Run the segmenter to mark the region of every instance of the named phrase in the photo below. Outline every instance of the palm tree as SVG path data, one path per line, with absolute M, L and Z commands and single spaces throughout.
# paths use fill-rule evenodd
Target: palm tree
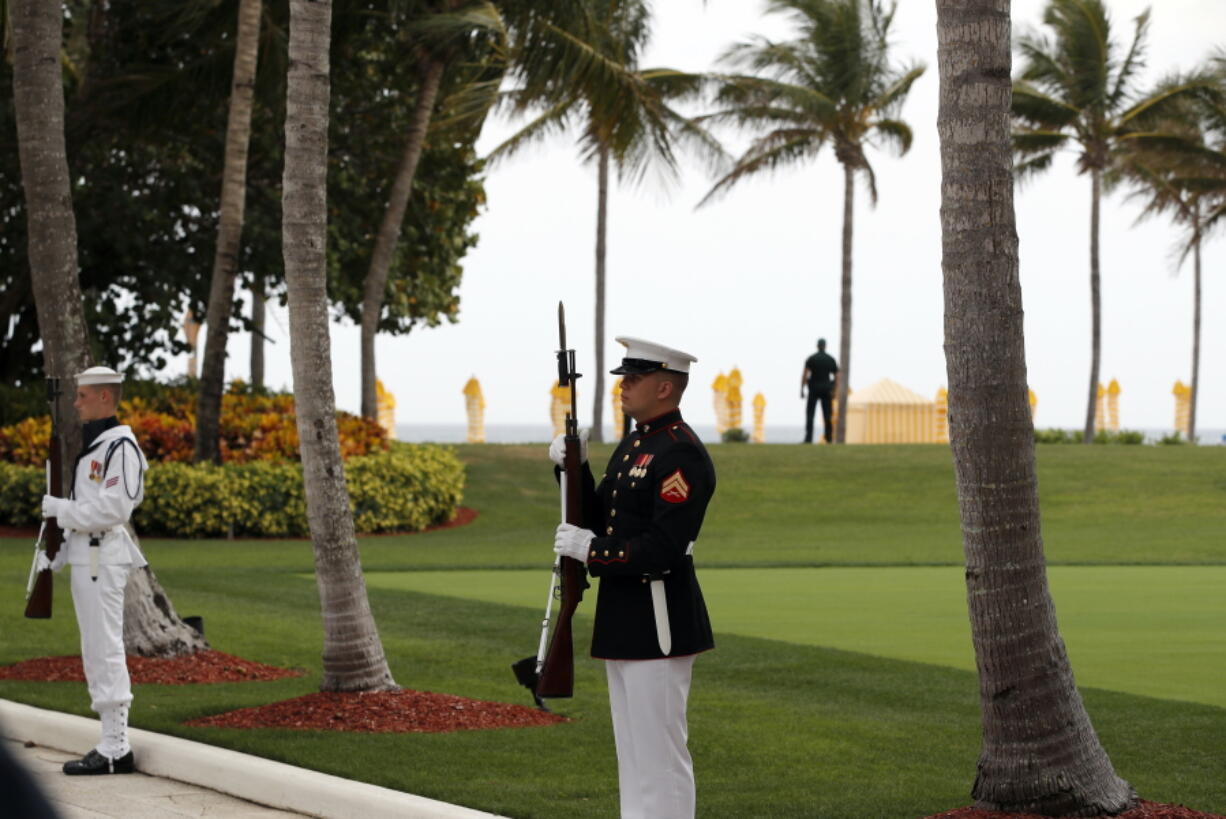
M 641 182 L 650 167 L 660 167 L 667 177 L 676 177 L 678 166 L 676 147 L 680 142 L 695 149 L 703 158 L 718 162 L 723 154 L 716 141 L 699 125 L 676 111 L 670 104 L 698 96 L 705 79 L 668 68 L 641 69 L 638 60 L 650 37 L 650 12 L 644 0 L 614 0 L 577 6 L 579 15 L 555 22 L 543 19 L 515 51 L 516 73 L 523 85 L 504 98 L 514 112 L 543 109 L 533 120 L 491 152 L 490 159 L 506 159 L 526 145 L 579 125 L 581 161 L 597 165 L 597 229 L 595 255 L 595 352 L 596 360 L 591 439 L 603 441 L 606 262 L 609 173 L 615 165 L 620 181 Z
M 1135 185 L 1134 197 L 1142 198 L 1146 205 L 1138 220 L 1165 213 L 1188 231 L 1179 259 L 1181 264 L 1191 254 L 1193 261 L 1193 337 L 1190 400 L 1187 435 L 1191 444 L 1196 442 L 1196 410 L 1199 391 L 1202 277 L 1201 246 L 1207 231 L 1226 218 L 1226 107 L 1219 102 L 1184 107 L 1179 120 L 1165 123 L 1160 133 L 1143 133 L 1136 136 L 1122 162 L 1122 171 Z M 1169 85 L 1185 85 L 1191 80 L 1177 79 Z
M 1161 88 L 1147 95 L 1137 90 L 1136 78 L 1144 63 L 1145 40 L 1149 23 L 1149 11 L 1135 18 L 1132 42 L 1124 53 L 1114 39 L 1103 0 L 1049 0 L 1042 19 L 1051 36 L 1031 32 L 1018 40 L 1025 66 L 1014 86 L 1013 109 L 1016 125 L 1013 144 L 1020 160 L 1016 171 L 1023 178 L 1050 168 L 1056 151 L 1074 144 L 1079 151 L 1078 172 L 1091 176 L 1090 260 L 1091 323 L 1091 362 L 1089 392 L 1083 436 L 1084 443 L 1092 443 L 1101 354 L 1100 213 L 1102 192 L 1114 183 L 1120 160 L 1130 138 L 1191 97 L 1207 91 L 1201 80 Z
M 865 148 L 884 142 L 905 155 L 913 141 L 910 127 L 897 117 L 914 82 L 924 73 L 924 65 L 897 66 L 891 62 L 888 36 L 897 3 L 885 4 L 879 0 L 769 0 L 767 12 L 788 15 L 800 30 L 798 39 L 780 43 L 761 37 L 734 45 L 720 58 L 723 62 L 757 71 L 757 75 L 725 75 L 716 99 L 722 109 L 704 118 L 755 130 L 766 130 L 699 204 L 705 204 L 749 175 L 814 159 L 829 142 L 844 173 L 840 354 L 841 373 L 838 380 L 835 443 L 845 442 L 848 391 L 851 373 L 852 259 L 855 174 L 864 173 L 873 205 L 877 200 L 876 178 Z
M 266 286 L 264 276 L 257 272 L 254 276 L 250 287 L 252 300 L 250 321 L 252 326 L 250 354 L 250 383 L 253 388 L 260 389 L 265 386 L 265 352 L 264 348 L 266 320 Z
M 11 4 L 12 19 L 14 100 L 22 177 L 28 220 L 28 253 L 46 375 L 70 379 L 93 363 L 78 272 L 77 234 L 65 145 L 65 111 L 60 59 L 64 20 L 59 3 L 36 0 L 22 0 Z M 152 571 L 147 568 L 132 573 L 125 591 L 124 648 L 144 656 L 183 656 L 209 646 L 180 619 Z M 56 415 L 61 419 L 63 463 L 70 464 L 81 447 L 82 432 L 74 405 L 75 392 L 69 379 L 67 388 L 62 390 Z M 64 469 L 65 491 L 70 488 L 74 470 Z
M 202 368 L 198 403 L 194 460 L 220 462 L 219 431 L 221 402 L 224 385 L 226 348 L 238 265 L 246 195 L 247 158 L 250 135 L 262 6 L 261 0 L 239 0 L 234 66 L 226 140 L 217 245 L 215 252 L 206 322 L 208 327 Z
M 1135 802 L 1135 792 L 1116 774 L 1091 725 L 1075 683 L 1058 628 L 1047 582 L 1041 534 L 1032 422 L 1029 410 L 1010 139 L 1010 0 L 937 0 L 940 80 L 939 130 L 943 173 L 941 212 L 950 433 L 963 531 L 969 611 L 979 674 L 984 739 L 972 792 L 977 807 L 993 811 L 1082 816 L 1120 813 Z
M 404 150 L 391 186 L 384 216 L 376 236 L 364 285 L 361 327 L 361 414 L 369 418 L 377 418 L 375 339 L 386 292 L 389 273 L 399 239 L 416 171 L 440 95 L 445 72 L 461 59 L 472 59 L 475 51 L 485 51 L 484 41 L 493 41 L 496 53 L 505 34 L 500 13 L 488 0 L 466 3 L 462 0 L 443 0 L 409 23 L 417 45 L 418 85 L 416 101 L 406 133 Z M 487 94 L 487 104 L 473 117 L 479 126 L 493 97 Z
M 359 558 L 338 440 L 332 373 L 326 285 L 327 153 L 330 91 L 330 0 L 291 0 L 283 188 L 283 246 L 290 315 L 291 357 L 305 487 L 324 627 L 322 691 L 388 690 L 395 687 L 369 605 Z
M 77 237 L 65 143 L 65 109 L 60 57 L 64 23 L 59 4 L 42 0 L 15 0 L 10 3 L 13 68 L 14 104 L 22 182 L 26 201 L 30 274 L 44 356 L 44 370 L 47 375 L 70 379 L 92 363 L 88 349 L 88 335 L 78 275 Z M 63 390 L 57 410 L 63 426 L 63 462 L 70 465 L 81 444 L 80 424 L 73 403 L 75 395 L 71 385 Z M 72 469 L 63 470 L 66 482 L 72 481 Z

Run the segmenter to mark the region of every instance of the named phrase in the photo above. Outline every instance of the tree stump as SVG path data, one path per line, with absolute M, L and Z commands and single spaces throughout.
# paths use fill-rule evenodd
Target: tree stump
M 131 571 L 124 595 L 124 623 L 123 640 L 126 653 L 146 657 L 168 658 L 188 656 L 211 648 L 206 639 L 180 617 L 149 566 Z M 129 532 L 135 540 L 136 536 L 129 525 Z

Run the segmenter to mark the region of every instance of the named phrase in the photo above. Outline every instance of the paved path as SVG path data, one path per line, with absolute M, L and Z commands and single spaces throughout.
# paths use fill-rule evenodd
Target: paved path
M 66 777 L 59 769 L 65 759 L 81 757 L 98 739 L 98 721 L 0 699 L 0 737 L 32 771 L 67 817 L 85 819 L 196 816 L 219 817 L 321 817 L 331 819 L 498 819 L 494 815 L 428 798 L 350 780 L 225 749 L 139 729 L 129 731 L 139 774 Z M 0 816 L 4 815 L 3 794 L 0 794 Z
M 173 817 L 209 817 L 213 819 L 289 819 L 305 815 L 266 807 L 209 789 L 164 778 L 138 773 L 127 775 L 68 777 L 61 772 L 62 763 L 79 756 L 37 745 L 26 747 L 26 743 L 4 739 L 4 747 L 33 777 L 63 819 L 99 819 L 103 817 L 121 819 L 169 819 Z

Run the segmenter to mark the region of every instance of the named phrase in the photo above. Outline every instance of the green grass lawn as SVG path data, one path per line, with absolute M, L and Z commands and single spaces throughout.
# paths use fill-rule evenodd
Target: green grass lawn
M 702 586 L 716 631 L 971 670 L 975 668 L 961 570 L 951 567 L 830 567 L 782 569 L 709 569 L 702 572 Z M 1062 631 L 1080 684 L 1134 694 L 1182 700 L 1226 708 L 1226 592 L 1226 567 L 1056 566 L 1048 571 Z M 523 606 L 524 631 L 530 631 L 543 607 L 547 573 L 520 571 L 436 571 L 367 573 L 368 587 L 439 594 Z M 585 636 L 590 630 L 590 620 L 581 620 Z
M 959 564 L 961 551 L 949 453 L 941 447 L 721 447 L 712 448 L 721 481 L 698 548 L 700 574 L 716 626 L 718 649 L 698 660 L 691 703 L 691 738 L 703 817 L 916 817 L 968 803 L 979 739 L 978 685 L 971 670 Z M 1050 447 L 1038 451 L 1045 539 L 1054 565 L 1050 573 L 1061 626 L 1095 725 L 1118 770 L 1147 798 L 1226 813 L 1222 750 L 1226 713 L 1222 699 L 1226 507 L 1226 448 Z M 516 817 L 616 816 L 616 778 L 588 774 L 614 770 L 603 670 L 596 661 L 577 662 L 577 697 L 558 706 L 575 721 L 555 727 L 436 735 L 379 735 L 186 728 L 180 723 L 193 717 L 297 696 L 317 689 L 322 638 L 308 541 L 147 541 L 147 554 L 180 612 L 203 615 L 214 648 L 259 661 L 308 669 L 307 677 L 277 682 L 186 687 L 139 685 L 132 721 L 136 725 Z M 465 503 L 481 513 L 471 526 L 421 535 L 362 538 L 361 546 L 375 616 L 396 680 L 408 687 L 528 704 L 528 693 L 515 683 L 508 665 L 535 650 L 558 499 L 541 447 L 461 446 L 470 473 Z M 50 621 L 26 621 L 19 615 L 30 546 L 25 540 L 0 540 L 0 586 L 13 590 L 0 610 L 0 663 L 79 650 L 65 578 L 57 580 L 57 615 Z M 0 697 L 88 715 L 83 684 L 0 682 Z

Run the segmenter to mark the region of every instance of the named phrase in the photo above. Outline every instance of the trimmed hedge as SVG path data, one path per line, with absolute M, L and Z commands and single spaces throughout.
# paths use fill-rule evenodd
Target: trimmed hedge
M 134 514 L 134 526 L 142 536 L 198 537 L 257 536 L 282 537 L 309 534 L 301 466 L 298 462 L 255 462 L 225 465 L 172 463 L 152 464 L 146 477 L 146 497 Z M 465 471 L 454 450 L 442 446 L 398 444 L 391 451 L 348 458 L 344 467 L 357 532 L 417 531 L 452 519 L 462 498 Z M 0 463 L 0 523 L 15 526 L 37 526 L 43 489 L 43 469 Z

